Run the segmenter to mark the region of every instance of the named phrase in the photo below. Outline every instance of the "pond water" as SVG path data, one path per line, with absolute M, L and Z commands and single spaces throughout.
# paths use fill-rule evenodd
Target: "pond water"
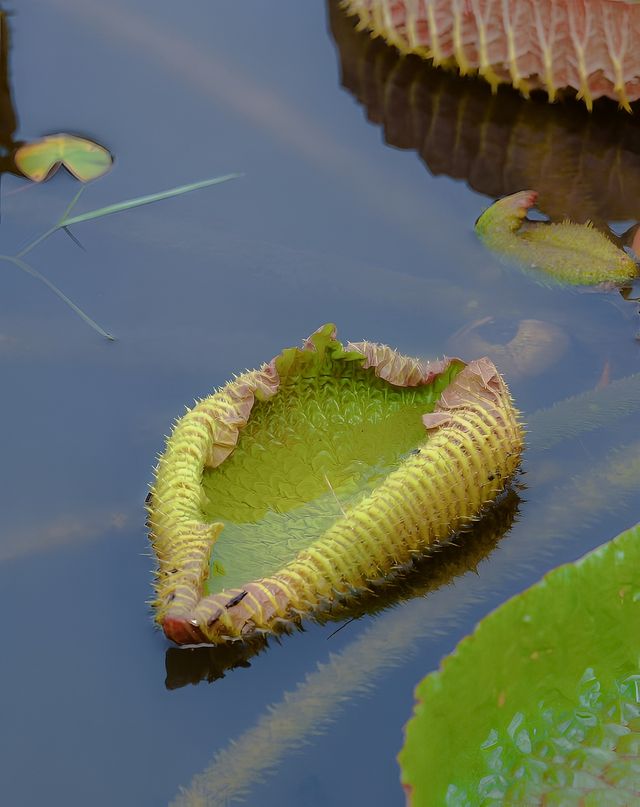
M 9 805 L 223 805 L 243 797 L 249 805 L 402 805 L 396 757 L 413 703 L 413 688 L 486 613 L 560 563 L 575 558 L 637 521 L 638 379 L 622 380 L 640 371 L 638 307 L 615 291 L 587 293 L 544 285 L 486 252 L 473 235 L 473 222 L 495 196 L 532 186 L 541 192 L 541 208 L 552 216 L 615 222 L 620 234 L 640 219 L 638 125 L 608 105 L 591 117 L 575 105 L 547 106 L 426 69 L 355 33 L 334 4 L 245 0 L 241 3 L 71 0 L 25 0 L 2 8 L 10 13 L 10 84 L 18 120 L 16 141 L 64 130 L 85 134 L 105 144 L 117 157 L 111 173 L 85 190 L 78 211 L 235 170 L 242 179 L 74 228 L 84 250 L 59 232 L 31 252 L 30 261 L 119 339 L 111 344 L 97 335 L 46 289 L 9 263 L 2 263 L 0 340 L 2 432 L 0 566 L 3 662 L 0 668 L 0 802 Z M 412 356 L 491 355 L 501 368 L 531 429 L 522 485 L 485 553 L 448 553 L 428 591 L 344 625 L 312 625 L 255 656 L 172 649 L 150 621 L 151 569 L 143 506 L 154 463 L 173 420 L 189 404 L 246 367 L 255 367 L 328 321 L 336 322 L 341 337 L 385 342 Z M 2 252 L 13 253 L 56 220 L 78 187 L 63 171 L 40 187 L 7 173 L 2 177 Z M 525 322 L 536 334 L 522 339 L 525 352 L 503 347 Z M 584 393 L 591 397 L 541 413 L 557 401 Z

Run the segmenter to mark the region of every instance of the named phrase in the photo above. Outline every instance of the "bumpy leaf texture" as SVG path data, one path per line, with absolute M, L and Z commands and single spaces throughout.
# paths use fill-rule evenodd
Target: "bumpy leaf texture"
M 465 364 L 456 358 L 429 363 L 399 355 L 388 347 L 367 342 L 340 344 L 333 325 L 325 325 L 305 341 L 303 348 L 289 348 L 258 370 L 247 372 L 199 403 L 177 422 L 158 467 L 149 505 L 152 540 L 159 560 L 156 617 L 169 638 L 179 643 L 221 642 L 284 630 L 370 587 L 470 522 L 501 492 L 517 467 L 522 447 L 522 431 L 505 384 L 488 358 Z
M 605 283 L 625 283 L 637 275 L 637 268 L 633 259 L 590 224 L 577 224 L 570 222 L 552 223 L 531 221 L 527 219 L 527 212 L 537 203 L 537 193 L 533 191 L 522 191 L 499 200 L 486 210 L 477 221 L 475 229 L 482 241 L 495 252 L 528 268 L 540 269 L 548 278 L 563 283 L 578 285 L 585 285 Z

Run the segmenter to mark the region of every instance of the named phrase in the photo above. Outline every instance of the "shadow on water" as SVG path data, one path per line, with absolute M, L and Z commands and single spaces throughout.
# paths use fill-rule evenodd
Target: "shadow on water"
M 18 125 L 12 94 L 12 90 L 9 75 L 10 31 L 6 12 L 0 8 L 0 175 L 7 172 L 21 175 L 15 164 L 14 155 L 21 142 L 15 141 L 14 136 Z
M 389 581 L 352 601 L 337 603 L 317 620 L 323 624 L 334 621 L 355 620 L 417 597 L 424 597 L 471 570 L 488 557 L 503 537 L 508 533 L 517 517 L 520 497 L 515 488 L 521 486 L 519 482 L 506 492 L 497 503 L 490 507 L 479 521 L 429 555 L 418 558 L 409 566 L 403 568 Z M 212 682 L 222 677 L 231 669 L 250 666 L 249 659 L 267 648 L 267 639 L 248 643 L 242 642 L 214 647 L 186 648 L 169 648 L 166 653 L 166 688 L 172 689 L 206 680 Z

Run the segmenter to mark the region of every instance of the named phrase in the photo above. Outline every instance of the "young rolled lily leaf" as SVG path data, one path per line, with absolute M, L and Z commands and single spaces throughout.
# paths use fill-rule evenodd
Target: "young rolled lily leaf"
M 333 325 L 324 325 L 300 348 L 289 348 L 260 369 L 244 373 L 198 404 L 177 422 L 158 466 L 148 505 L 152 542 L 158 558 L 156 618 L 168 637 L 179 644 L 216 643 L 289 629 L 304 617 L 320 616 L 331 604 L 358 594 L 466 525 L 498 495 L 517 468 L 522 447 L 522 430 L 506 386 L 491 362 L 485 358 L 466 365 L 456 358 L 429 363 L 401 356 L 388 347 L 367 342 L 340 344 Z
M 20 146 L 14 154 L 15 164 L 24 175 L 35 182 L 42 182 L 56 172 L 61 164 L 78 180 L 85 182 L 98 178 L 110 170 L 113 160 L 109 150 L 91 140 L 67 134 L 57 134 Z
M 552 279 L 562 283 L 578 285 L 591 285 L 603 283 L 623 283 L 638 275 L 637 266 L 630 256 L 614 244 L 590 224 L 536 222 L 527 219 L 527 213 L 537 202 L 537 192 L 528 190 L 516 193 L 497 201 L 482 214 L 476 223 L 475 231 L 487 247 L 504 257 L 520 264 L 525 268 L 539 269 Z
M 411 806 L 474 807 L 478 805 L 615 805 L 640 804 L 640 524 L 576 562 L 555 569 L 538 584 L 506 603 L 480 623 L 474 634 L 464 639 L 438 672 L 428 675 L 417 687 L 418 704 L 406 731 L 406 741 L 400 756 L 403 783 Z

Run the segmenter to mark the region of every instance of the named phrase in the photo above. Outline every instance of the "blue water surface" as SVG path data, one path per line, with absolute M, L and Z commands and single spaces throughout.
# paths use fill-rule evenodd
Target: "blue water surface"
M 148 606 L 153 571 L 143 506 L 154 463 L 173 420 L 193 401 L 244 368 L 258 365 L 328 321 L 337 322 L 340 337 L 390 343 L 404 353 L 429 357 L 476 348 L 451 337 L 481 319 L 492 318 L 489 343 L 509 341 L 521 321 L 536 319 L 559 334 L 556 356 L 507 379 L 525 417 L 543 406 L 639 371 L 636 306 L 615 292 L 585 293 L 544 285 L 486 252 L 473 235 L 473 222 L 494 197 L 475 177 L 442 169 L 459 143 L 443 135 L 441 157 L 430 152 L 432 174 L 416 141 L 382 128 L 374 110 L 341 84 L 346 61 L 329 29 L 329 10 L 320 2 L 117 0 L 23 0 L 9 4 L 10 80 L 22 141 L 59 131 L 79 132 L 105 144 L 116 155 L 113 172 L 84 190 L 78 211 L 236 170 L 245 174 L 233 182 L 73 228 L 85 251 L 60 231 L 30 253 L 31 262 L 118 339 L 111 344 L 91 330 L 43 286 L 8 263 L 0 264 L 0 343 L 2 431 L 0 565 L 3 662 L 0 666 L 0 802 L 15 807 L 38 805 L 143 807 L 167 804 L 232 804 L 241 796 L 256 807 L 283 805 L 391 807 L 405 803 L 395 759 L 413 703 L 413 688 L 487 612 L 558 564 L 575 558 L 639 519 L 637 502 L 622 491 L 605 507 L 584 501 L 570 480 L 601 467 L 634 439 L 630 418 L 529 456 L 516 523 L 489 558 L 436 592 L 349 624 L 333 636 L 336 625 L 310 626 L 209 683 L 189 684 L 166 675 L 168 643 L 153 627 Z M 56 220 L 78 186 L 62 172 L 38 187 L 7 173 L 2 178 L 1 252 L 13 253 Z M 376 54 L 360 64 L 362 86 L 376 85 Z M 504 155 L 496 151 L 495 174 L 502 172 Z

